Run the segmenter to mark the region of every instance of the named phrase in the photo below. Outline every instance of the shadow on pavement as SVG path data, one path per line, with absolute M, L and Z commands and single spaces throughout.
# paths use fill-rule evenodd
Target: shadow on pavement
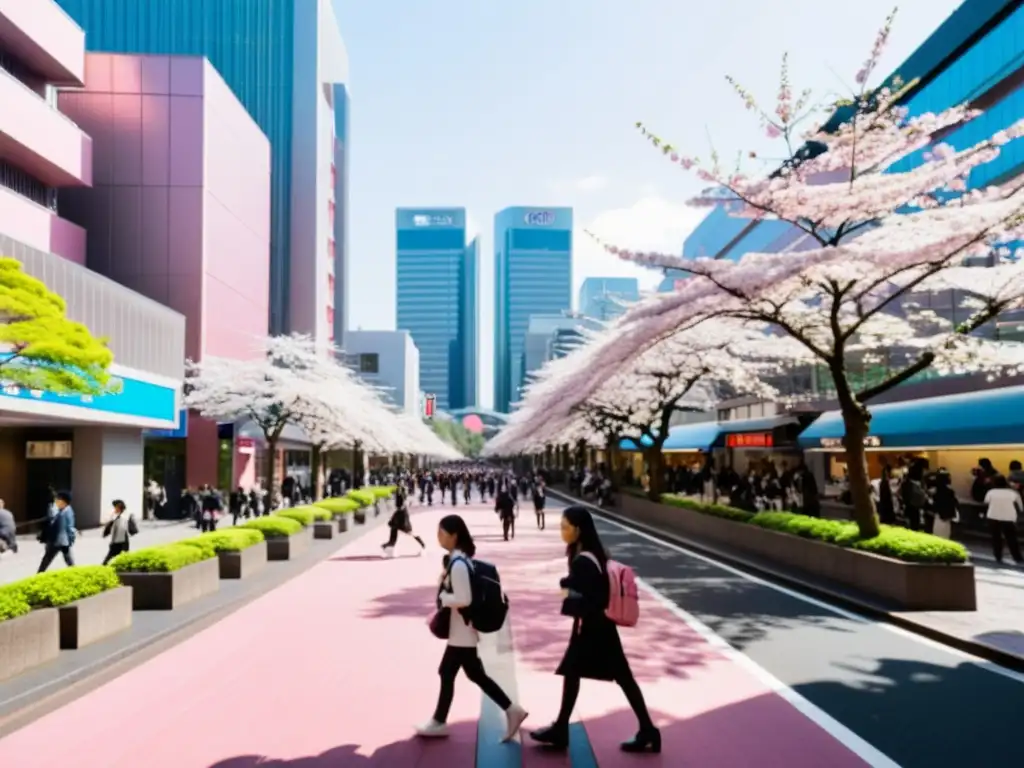
M 421 557 L 422 553 L 407 553 L 403 554 L 397 554 L 386 558 L 383 554 L 377 555 L 378 554 L 342 556 L 328 558 L 328 562 L 371 562 L 380 563 L 398 559 L 409 559 Z

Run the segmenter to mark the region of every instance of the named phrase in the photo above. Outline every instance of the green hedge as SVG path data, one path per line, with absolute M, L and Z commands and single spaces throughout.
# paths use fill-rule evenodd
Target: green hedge
M 850 521 L 824 519 L 787 512 L 766 511 L 755 514 L 723 505 L 710 505 L 671 495 L 663 495 L 662 500 L 666 504 L 742 523 L 752 524 L 766 529 L 910 562 L 955 564 L 968 562 L 969 553 L 961 543 L 896 526 L 882 525 L 879 536 L 868 539 L 861 539 L 857 524 Z
M 347 492 L 346 497 L 360 504 L 361 507 L 366 507 L 374 504 L 376 497 L 372 492 L 363 489 L 361 490 L 352 490 Z
M 114 558 L 109 565 L 118 572 L 172 572 L 193 564 L 210 559 L 216 554 L 212 546 L 194 543 L 198 536 L 191 543 L 179 542 L 151 547 L 124 553 Z
M 37 575 L 0 587 L 0 621 L 18 617 L 36 608 L 59 607 L 117 588 L 121 585 L 116 573 L 111 567 L 90 565 L 73 567 Z
M 360 503 L 350 498 L 342 498 L 334 497 L 315 502 L 314 507 L 321 508 L 333 514 L 344 514 L 354 512 L 361 508 Z
M 366 489 L 376 497 L 374 498 L 383 499 L 391 498 L 395 493 L 398 487 L 394 486 L 372 486 Z
M 246 549 L 264 541 L 264 535 L 259 531 L 251 528 L 233 527 L 205 533 L 191 539 L 183 540 L 182 544 L 212 548 L 214 553 L 225 552 L 236 552 Z
M 275 513 L 276 516 L 296 521 L 305 527 L 311 526 L 315 519 L 313 511 L 305 507 L 296 507 L 277 510 Z
M 276 514 L 251 520 L 235 527 L 242 529 L 253 529 L 261 532 L 266 539 L 287 537 L 300 532 L 304 528 L 301 523 L 293 519 Z

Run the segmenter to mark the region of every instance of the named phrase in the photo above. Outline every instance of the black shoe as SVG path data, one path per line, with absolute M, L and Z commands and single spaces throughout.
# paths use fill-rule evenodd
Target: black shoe
M 653 728 L 652 729 L 639 731 L 633 739 L 620 744 L 621 751 L 628 753 L 642 753 L 647 752 L 658 754 L 661 752 L 661 735 L 659 729 Z
M 542 729 L 529 732 L 531 739 L 543 745 L 548 749 L 564 751 L 568 749 L 569 739 L 568 728 L 553 723 L 552 725 Z

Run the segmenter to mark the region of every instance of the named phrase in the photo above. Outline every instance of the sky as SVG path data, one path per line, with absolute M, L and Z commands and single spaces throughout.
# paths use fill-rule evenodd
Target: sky
M 592 276 L 639 276 L 642 287 L 653 288 L 661 276 L 626 264 L 603 252 L 582 230 L 624 247 L 679 253 L 686 236 L 707 212 L 685 204 L 702 184 L 670 164 L 640 138 L 634 126 L 640 119 L 686 153 L 706 157 L 712 147 L 725 159 L 754 150 L 764 159 L 780 155 L 724 79 L 731 74 L 770 108 L 778 87 L 781 56 L 788 52 L 793 89 L 812 88 L 818 102 L 849 95 L 852 82 L 894 0 L 827 3 L 816 0 L 719 0 L 703 3 L 674 0 L 373 0 L 334 0 L 349 56 L 351 93 L 349 303 L 351 328 L 395 329 L 395 207 L 464 207 L 481 234 L 478 405 L 493 404 L 493 216 L 508 205 L 574 207 L 574 296 L 584 278 Z M 888 76 L 960 4 L 960 0 L 903 0 L 878 77 Z

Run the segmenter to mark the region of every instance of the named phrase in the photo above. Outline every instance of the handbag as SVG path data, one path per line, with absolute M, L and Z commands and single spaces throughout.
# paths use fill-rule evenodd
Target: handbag
M 450 634 L 451 618 L 451 609 L 446 607 L 438 610 L 432 615 L 428 621 L 429 629 L 435 638 L 447 640 Z

